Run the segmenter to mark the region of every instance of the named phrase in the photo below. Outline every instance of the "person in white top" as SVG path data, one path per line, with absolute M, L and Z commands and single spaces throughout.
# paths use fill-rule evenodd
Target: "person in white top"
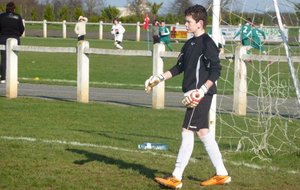
M 78 41 L 83 40 L 84 40 L 84 38 L 86 34 L 86 24 L 88 20 L 86 17 L 80 16 L 78 19 L 78 21 L 75 26 L 74 30 L 75 32 L 78 36 Z
M 119 49 L 123 49 L 123 47 L 121 45 L 123 39 L 123 35 L 125 31 L 125 29 L 119 22 L 118 18 L 114 18 L 113 21 L 113 25 L 111 30 L 111 34 L 115 35 L 114 36 L 114 42 L 115 40 L 114 45 Z

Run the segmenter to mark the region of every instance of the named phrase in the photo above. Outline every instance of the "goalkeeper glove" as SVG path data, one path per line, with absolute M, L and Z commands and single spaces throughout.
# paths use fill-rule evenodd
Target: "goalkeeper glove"
M 205 95 L 207 93 L 208 89 L 205 85 L 202 85 L 200 89 L 194 89 L 189 91 L 184 94 L 184 98 L 183 98 L 182 102 L 185 106 L 189 108 L 193 108 L 197 106 L 201 100 Z
M 164 76 L 161 73 L 160 75 L 154 76 L 150 76 L 150 78 L 145 81 L 145 89 L 146 93 L 150 93 L 150 92 L 153 88 L 154 87 L 165 80 Z

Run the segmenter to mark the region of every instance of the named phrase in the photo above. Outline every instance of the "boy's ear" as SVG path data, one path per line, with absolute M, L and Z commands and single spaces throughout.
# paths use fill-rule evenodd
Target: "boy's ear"
M 204 25 L 203 20 L 200 20 L 197 22 L 198 28 L 203 28 L 203 23 Z

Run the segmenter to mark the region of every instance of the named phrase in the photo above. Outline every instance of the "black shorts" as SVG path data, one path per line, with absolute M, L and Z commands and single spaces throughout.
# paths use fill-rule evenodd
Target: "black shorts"
M 203 99 L 200 102 L 195 108 L 187 108 L 184 119 L 183 124 L 183 128 L 185 128 L 194 131 L 198 131 L 203 128 L 209 128 L 209 111 L 210 109 L 213 96 L 214 95 L 205 95 Z
M 82 35 L 80 36 L 78 36 L 78 41 L 83 40 L 84 40 L 84 37 L 86 36 Z
M 160 37 L 157 35 L 153 35 L 153 44 L 160 43 Z

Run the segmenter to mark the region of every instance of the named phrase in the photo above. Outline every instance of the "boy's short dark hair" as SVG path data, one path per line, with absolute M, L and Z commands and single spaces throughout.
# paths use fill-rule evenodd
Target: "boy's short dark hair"
M 113 23 L 115 21 L 119 22 L 119 18 L 117 17 L 116 16 L 113 20 Z
M 10 2 L 6 4 L 6 12 L 14 12 L 16 7 L 14 3 L 15 2 Z
M 196 4 L 196 5 L 190 7 L 186 9 L 184 13 L 185 13 L 185 16 L 192 16 L 193 19 L 197 22 L 199 22 L 201 19 L 203 22 L 203 28 L 206 28 L 207 22 L 207 13 L 206 8 L 201 5 Z
M 153 25 L 157 23 L 158 23 L 160 22 L 156 19 L 155 21 L 154 19 Z

